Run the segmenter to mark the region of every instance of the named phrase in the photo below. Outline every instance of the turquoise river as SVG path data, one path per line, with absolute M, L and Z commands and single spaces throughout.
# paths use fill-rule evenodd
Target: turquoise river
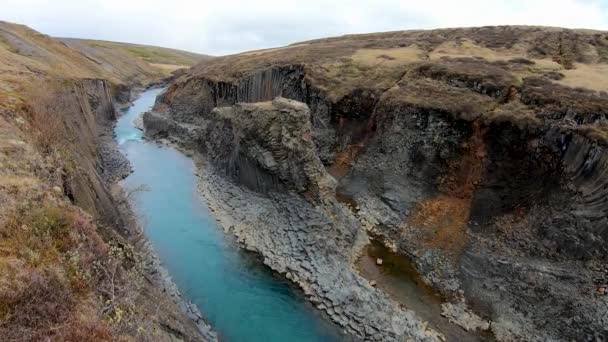
M 204 200 L 197 192 L 197 180 L 193 161 L 175 149 L 142 139 L 142 132 L 135 127 L 134 120 L 143 112 L 150 109 L 161 89 L 153 89 L 143 93 L 119 119 L 116 125 L 115 134 L 121 150 L 128 157 L 134 172 L 123 182 L 126 189 L 144 184 L 149 190 L 138 194 L 135 207 L 145 226 L 146 233 L 185 298 L 196 304 L 216 331 L 222 341 L 291 341 L 336 341 L 345 339 L 338 332 L 338 328 L 322 317 L 303 297 L 301 293 L 260 263 L 260 259 L 242 251 L 221 229 L 206 206 Z

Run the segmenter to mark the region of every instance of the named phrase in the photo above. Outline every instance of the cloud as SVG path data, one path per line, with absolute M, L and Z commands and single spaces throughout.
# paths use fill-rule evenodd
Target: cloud
M 608 6 L 605 0 L 466 0 L 453 1 L 431 0 L 337 0 L 332 2 L 320 0 L 261 0 L 257 1 L 179 0 L 53 0 L 21 0 L 3 4 L 2 19 L 25 24 L 50 35 L 125 41 L 164 46 L 218 55 L 283 45 L 303 40 L 344 34 L 411 29 L 492 25 L 539 25 L 608 30 Z

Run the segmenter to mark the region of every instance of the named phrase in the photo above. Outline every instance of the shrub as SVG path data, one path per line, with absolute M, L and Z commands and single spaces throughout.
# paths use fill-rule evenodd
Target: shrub
M 514 58 L 509 60 L 510 63 L 520 64 L 527 65 L 532 65 L 537 64 L 533 61 L 522 57 L 517 57 L 519 58 Z
M 68 141 L 65 125 L 61 118 L 63 113 L 71 110 L 71 106 L 63 95 L 60 90 L 63 85 L 58 81 L 50 81 L 45 84 L 31 85 L 27 91 L 29 122 L 37 145 L 42 153 L 49 153 L 55 150 L 65 147 Z
M 24 286 L 0 292 L 0 301 L 5 308 L 4 318 L 0 322 L 0 335 L 6 341 L 40 341 L 54 334 L 56 330 L 67 322 L 71 315 L 75 302 L 70 288 L 66 286 L 65 282 L 58 273 L 52 270 L 45 270 L 41 272 L 29 272 L 24 282 Z

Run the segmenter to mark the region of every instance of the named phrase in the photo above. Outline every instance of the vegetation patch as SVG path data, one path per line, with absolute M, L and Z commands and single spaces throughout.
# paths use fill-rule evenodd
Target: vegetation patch
M 369 65 L 393 65 L 406 64 L 421 61 L 426 57 L 425 52 L 416 45 L 410 45 L 412 46 L 398 48 L 386 49 L 359 49 L 352 55 L 352 59 L 355 63 Z
M 502 68 L 483 60 L 472 58 L 460 58 L 456 59 L 445 59 L 439 62 L 431 63 L 426 63 L 417 68 L 416 71 L 419 75 L 442 81 L 456 87 L 464 87 L 483 94 L 498 98 L 506 96 L 510 87 L 516 83 L 513 76 Z
M 0 48 L 3 49 L 4 49 L 10 52 L 16 53 L 17 51 L 14 46 L 12 46 L 8 40 L 3 36 L 0 33 Z
M 490 48 L 479 45 L 470 39 L 460 39 L 458 40 L 445 42 L 437 46 L 430 54 L 430 59 L 435 60 L 447 57 L 453 58 L 466 57 L 480 57 L 489 61 L 504 60 L 508 60 L 520 57 L 526 54 L 513 48 Z
M 601 91 L 608 91 L 608 64 L 595 64 L 591 65 L 587 64 L 576 63 L 572 69 L 562 71 L 564 77 L 557 82 L 560 84 L 574 88 L 580 87 L 592 90 Z
M 87 43 L 85 43 L 91 47 L 98 48 L 103 48 L 107 49 L 111 47 L 110 46 L 102 42 L 96 41 L 87 41 Z
M 387 105 L 403 105 L 419 108 L 435 110 L 457 116 L 464 119 L 471 121 L 496 108 L 497 104 L 491 97 L 483 95 L 465 88 L 452 87 L 442 82 L 426 78 L 416 78 L 406 77 L 396 86 L 390 89 L 385 95 L 385 100 Z

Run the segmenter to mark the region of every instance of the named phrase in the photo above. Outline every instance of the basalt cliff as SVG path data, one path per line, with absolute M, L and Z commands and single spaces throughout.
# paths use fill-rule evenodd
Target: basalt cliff
M 478 28 L 396 32 L 338 37 L 304 42 L 280 48 L 248 52 L 202 62 L 173 82 L 158 99 L 154 110 L 143 117 L 148 135 L 172 140 L 200 155 L 201 189 L 225 229 L 238 237 L 244 247 L 262 254 L 265 263 L 299 285 L 313 303 L 354 336 L 367 340 L 440 340 L 447 336 L 440 327 L 428 325 L 418 314 L 359 274 L 355 263 L 371 236 L 411 261 L 424 281 L 442 296 L 443 315 L 453 324 L 469 330 L 471 339 L 508 341 L 525 340 L 602 340 L 608 337 L 607 261 L 608 255 L 608 153 L 608 32 L 531 27 L 486 27 Z

